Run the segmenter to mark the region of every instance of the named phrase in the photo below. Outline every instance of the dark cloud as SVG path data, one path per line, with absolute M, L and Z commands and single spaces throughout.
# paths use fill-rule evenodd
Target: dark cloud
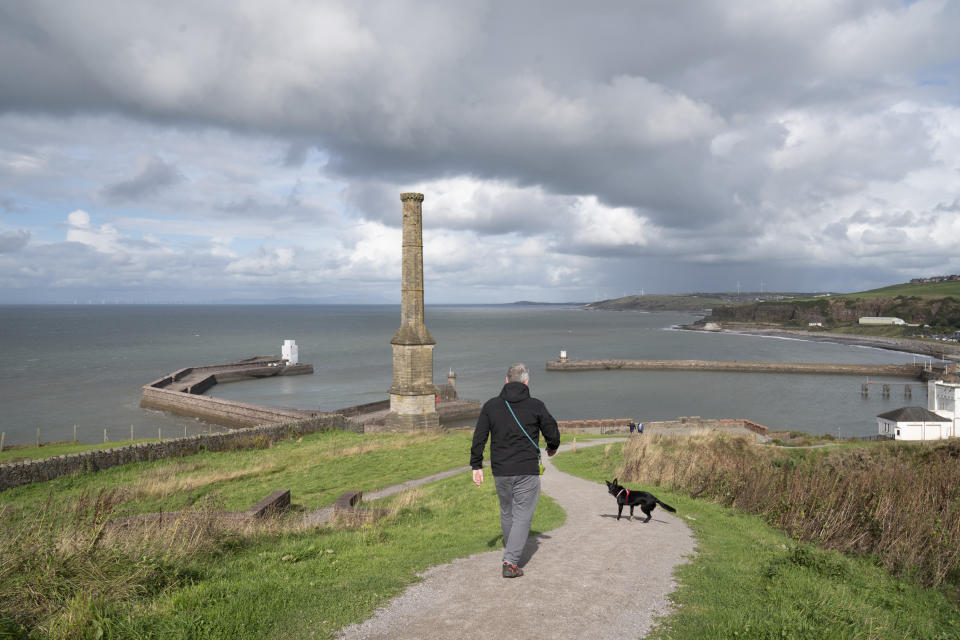
M 144 160 L 139 171 L 134 177 L 105 186 L 100 193 L 108 200 L 128 201 L 152 196 L 167 188 L 186 180 L 176 166 L 169 164 L 159 157 L 153 156 Z
M 828 263 L 857 283 L 871 271 L 882 278 L 883 252 L 925 250 L 924 255 L 955 271 L 939 245 L 956 230 L 958 82 L 960 3 L 931 1 L 857 0 L 798 4 L 787 11 L 779 4 L 715 0 L 692 3 L 625 3 L 596 6 L 575 2 L 362 3 L 277 1 L 269 7 L 246 1 L 199 10 L 187 1 L 103 0 L 82 5 L 36 0 L 0 6 L 0 56 L 18 63 L 0 66 L 0 118 L 20 114 L 101 118 L 112 140 L 138 128 L 152 154 L 130 173 L 111 167 L 96 208 L 64 196 L 45 209 L 94 211 L 98 224 L 85 232 L 102 247 L 130 247 L 114 238 L 117 209 L 134 200 L 157 218 L 183 211 L 230 220 L 303 224 L 296 229 L 360 229 L 343 246 L 385 245 L 381 224 L 392 234 L 400 224 L 400 191 L 426 190 L 425 227 L 461 252 L 442 259 L 464 272 L 464 281 L 482 282 L 480 271 L 467 275 L 469 243 L 485 242 L 496 256 L 526 241 L 530 262 L 561 260 L 566 272 L 523 273 L 544 288 L 567 279 L 583 282 L 658 273 L 664 289 L 741 277 L 751 268 L 796 283 Z M 0 188 L 34 209 L 45 184 L 69 184 L 75 168 L 60 158 L 70 143 L 58 142 L 24 128 L 0 133 Z M 284 264 L 283 246 L 244 261 L 236 273 L 268 272 Z M 163 134 L 171 131 L 203 138 L 216 130 L 221 147 L 183 144 L 178 150 Z M 243 167 L 230 153 L 238 140 L 266 142 Z M 386 262 L 370 258 L 371 279 L 386 278 Z M 396 31 L 414 13 L 418 21 L 403 38 Z M 190 175 L 192 189 L 172 189 Z
M 19 209 L 15 201 L 11 198 L 3 196 L 0 196 L 0 211 L 7 213 L 17 213 Z
M 27 245 L 31 237 L 31 233 L 25 230 L 0 232 L 0 253 L 12 253 L 20 250 Z
M 298 167 L 303 165 L 306 160 L 307 155 L 311 147 L 307 144 L 302 142 L 292 142 L 288 147 L 283 162 L 286 167 Z

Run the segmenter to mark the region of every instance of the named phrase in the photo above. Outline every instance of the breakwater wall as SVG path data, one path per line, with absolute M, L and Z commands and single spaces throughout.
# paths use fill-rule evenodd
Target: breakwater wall
M 175 414 L 193 417 L 216 424 L 232 427 L 248 427 L 263 424 L 275 424 L 306 419 L 318 416 L 320 412 L 289 409 L 278 409 L 201 395 L 192 395 L 175 391 L 145 387 L 142 392 L 140 407 L 168 411 Z
M 224 451 L 237 449 L 259 438 L 264 438 L 271 442 L 316 432 L 334 430 L 357 430 L 357 424 L 338 414 L 320 414 L 308 420 L 256 426 L 223 433 L 199 435 L 160 441 L 134 444 L 108 449 L 95 450 L 41 459 L 0 465 L 0 491 L 35 482 L 47 481 L 64 476 L 95 471 L 126 464 L 193 455 L 207 451 Z
M 626 370 L 699 371 L 765 373 L 784 373 L 905 377 L 920 379 L 923 374 L 923 365 L 889 365 L 818 363 L 767 362 L 679 360 L 609 360 L 555 360 L 546 362 L 546 371 L 585 371 L 622 369 Z
M 679 417 L 675 420 L 644 422 L 644 434 L 685 435 L 706 431 L 717 431 L 758 437 L 764 439 L 770 436 L 770 428 L 747 419 L 705 419 L 698 416 Z M 561 433 L 574 434 L 578 433 L 601 434 L 629 434 L 632 421 L 626 418 L 618 419 L 559 421 L 558 425 Z
M 147 384 L 142 387 L 140 406 L 198 418 L 205 421 L 231 427 L 248 427 L 264 424 L 281 424 L 320 416 L 322 412 L 266 407 L 202 395 L 216 384 L 230 382 L 279 376 L 313 374 L 313 366 L 308 364 L 287 364 L 284 360 L 269 356 L 261 356 L 227 364 L 184 368 Z

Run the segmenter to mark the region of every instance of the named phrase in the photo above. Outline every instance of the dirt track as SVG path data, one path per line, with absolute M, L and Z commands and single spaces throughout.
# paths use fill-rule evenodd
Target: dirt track
M 484 552 L 427 570 L 423 581 L 408 588 L 366 622 L 340 630 L 339 638 L 376 638 L 434 640 L 460 638 L 587 638 L 599 640 L 643 637 L 653 626 L 654 618 L 671 610 L 667 595 L 674 590 L 673 569 L 694 553 L 694 541 L 688 526 L 678 517 L 658 507 L 649 523 L 616 519 L 616 503 L 603 486 L 562 473 L 546 460 L 547 470 L 542 479 L 542 491 L 555 499 L 567 512 L 567 521 L 559 528 L 529 540 L 522 561 L 526 575 L 515 579 L 503 579 L 500 574 L 501 550 Z M 498 528 L 497 513 L 490 513 L 491 528 Z

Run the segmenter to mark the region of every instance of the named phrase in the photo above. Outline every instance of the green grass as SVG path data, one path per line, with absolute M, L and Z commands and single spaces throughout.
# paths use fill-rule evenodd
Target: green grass
M 385 434 L 374 437 L 348 432 L 330 432 L 304 436 L 301 440 L 280 440 L 270 448 L 227 452 L 207 452 L 192 456 L 126 465 L 88 474 L 61 477 L 49 482 L 27 485 L 4 492 L 4 501 L 13 506 L 27 506 L 44 500 L 51 491 L 62 497 L 77 496 L 86 491 L 124 487 L 135 493 L 135 499 L 128 503 L 124 514 L 185 509 L 214 499 L 226 510 L 244 510 L 277 489 L 290 489 L 295 503 L 306 510 L 330 505 L 345 490 L 356 489 L 366 492 L 467 464 L 469 457 L 470 433 L 456 432 L 444 436 Z
M 101 449 L 111 449 L 146 442 L 156 442 L 158 439 L 136 439 L 138 440 L 113 441 L 92 444 L 88 443 L 63 442 L 45 443 L 40 446 L 7 446 L 0 453 L 0 464 L 39 459 Z
M 900 296 L 908 297 L 913 296 L 927 298 L 960 297 L 960 281 L 923 284 L 900 283 L 875 289 L 849 293 L 834 293 L 828 298 L 833 299 L 858 298 L 894 298 Z M 812 297 L 795 298 L 794 302 L 802 302 L 820 300 L 825 299 Z
M 12 509 L 7 517 L 29 516 L 31 505 L 42 503 L 50 493 L 66 498 L 75 498 L 85 493 L 122 487 L 133 493 L 133 498 L 122 506 L 118 516 L 185 509 L 212 503 L 225 510 L 245 510 L 277 489 L 291 489 L 292 501 L 300 508 L 310 510 L 332 505 L 338 496 L 349 490 L 368 492 L 469 464 L 472 430 L 455 430 L 445 434 L 360 434 L 340 431 L 312 434 L 297 440 L 285 440 L 274 443 L 271 448 L 226 452 L 207 452 L 191 456 L 118 466 L 94 473 L 60 477 L 49 482 L 26 485 L 3 492 L 3 501 Z M 577 434 L 560 438 L 563 443 L 576 438 L 583 442 L 600 436 Z
M 222 639 L 269 637 L 276 638 L 327 638 L 338 628 L 370 618 L 374 610 L 416 580 L 416 575 L 431 566 L 500 547 L 497 498 L 491 481 L 478 490 L 466 474 L 423 488 L 413 506 L 403 508 L 387 522 L 356 530 L 325 530 L 259 540 L 224 553 L 215 563 L 205 562 L 193 568 L 199 574 L 193 583 L 164 597 L 132 615 L 114 616 L 108 624 L 109 636 L 126 638 L 159 637 Z M 565 515 L 546 495 L 539 503 L 531 529 L 541 533 L 561 525 Z M 497 558 L 491 564 L 491 572 L 500 570 Z
M 327 527 L 305 531 L 295 526 L 303 510 L 328 505 L 341 493 L 354 488 L 369 491 L 468 464 L 471 431 L 455 431 L 445 435 L 324 433 L 275 444 L 271 449 L 215 453 L 125 466 L 4 491 L 0 519 L 0 638 L 16 619 L 34 630 L 33 637 L 54 638 L 81 637 L 175 637 L 179 638 L 326 637 L 345 624 L 362 621 L 430 566 L 500 546 L 497 500 L 492 481 L 477 490 L 467 473 L 380 502 L 396 512 L 385 520 L 355 528 Z M 125 514 L 207 506 L 242 510 L 277 488 L 291 488 L 294 507 L 289 522 L 257 533 L 203 532 L 180 533 L 160 539 L 100 542 L 99 526 L 105 519 Z M 541 532 L 560 526 L 565 516 L 560 508 L 544 495 L 534 517 L 533 530 Z
M 670 596 L 677 608 L 649 637 L 662 640 L 791 638 L 796 639 L 848 638 L 853 639 L 960 638 L 960 610 L 940 591 L 922 588 L 888 574 L 868 558 L 847 556 L 793 540 L 768 526 L 759 518 L 657 487 L 642 487 L 675 507 L 696 535 L 698 553 L 690 563 L 680 566 L 676 574 L 681 586 Z M 622 443 L 558 454 L 554 461 L 559 469 L 598 482 L 617 474 Z
M 907 296 L 934 297 L 944 297 L 951 296 L 960 297 L 960 281 L 922 284 L 914 284 L 906 283 L 891 285 L 886 287 L 843 295 L 838 297 L 865 298 Z

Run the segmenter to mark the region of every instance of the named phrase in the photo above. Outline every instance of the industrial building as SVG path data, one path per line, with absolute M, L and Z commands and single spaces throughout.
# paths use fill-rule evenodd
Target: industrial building
M 897 317 L 876 317 L 864 316 L 859 318 L 859 324 L 862 325 L 880 326 L 887 325 L 904 325 L 908 324 L 902 319 Z

